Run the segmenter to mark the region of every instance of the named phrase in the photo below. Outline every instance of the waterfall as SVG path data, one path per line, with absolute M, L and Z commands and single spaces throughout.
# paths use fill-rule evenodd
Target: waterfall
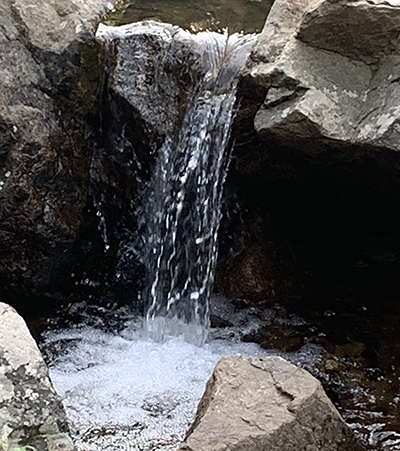
M 203 344 L 206 339 L 209 320 L 209 300 L 212 287 L 217 257 L 218 230 L 220 221 L 222 192 L 229 161 L 229 142 L 236 101 L 237 84 L 256 40 L 255 35 L 202 32 L 194 34 L 175 26 L 151 21 L 145 21 L 120 27 L 99 26 L 97 36 L 109 43 L 114 65 L 111 69 L 110 84 L 114 96 L 123 98 L 130 107 L 135 120 L 142 122 L 151 142 L 154 134 L 154 152 L 157 156 L 149 176 L 139 182 L 139 192 L 135 206 L 137 229 L 136 238 L 120 246 L 121 262 L 130 251 L 144 264 L 148 275 L 142 295 L 145 305 L 145 328 L 150 336 L 158 342 L 170 336 L 184 335 L 191 343 Z
M 169 335 L 184 335 L 186 340 L 201 345 L 206 339 L 209 320 L 209 301 L 217 258 L 217 238 L 221 212 L 221 196 L 229 160 L 229 141 L 234 112 L 238 79 L 256 39 L 251 35 L 231 35 L 203 32 L 189 37 L 204 46 L 205 75 L 200 81 L 188 105 L 181 129 L 175 133 L 167 136 L 159 151 L 153 175 L 145 194 L 146 249 L 145 262 L 150 277 L 144 295 L 146 304 L 145 325 L 150 336 L 157 341 L 162 341 Z

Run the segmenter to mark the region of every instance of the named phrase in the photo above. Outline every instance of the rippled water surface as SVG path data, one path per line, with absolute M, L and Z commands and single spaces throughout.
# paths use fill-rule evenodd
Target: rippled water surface
M 274 0 L 148 0 L 144 1 L 136 0 L 131 0 L 129 6 L 125 9 L 116 13 L 109 19 L 108 24 L 125 24 L 147 19 L 157 20 L 178 25 L 185 29 L 190 29 L 194 31 L 208 29 L 214 31 L 224 28 L 228 28 L 230 32 L 238 32 L 242 31 L 249 33 L 261 31 L 267 15 Z

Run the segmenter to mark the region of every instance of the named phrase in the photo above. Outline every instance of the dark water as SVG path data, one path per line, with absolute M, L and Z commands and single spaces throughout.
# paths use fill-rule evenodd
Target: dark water
M 243 31 L 247 33 L 260 32 L 274 0 L 148 0 L 144 1 L 138 0 L 131 0 L 129 6 L 110 17 L 107 24 L 112 25 L 121 25 L 142 20 L 151 19 L 173 24 L 192 31 L 206 30 L 217 31 L 224 28 L 228 28 L 230 33 Z
M 319 340 L 326 350 L 328 356 L 323 368 L 322 382 L 329 386 L 328 392 L 333 400 L 339 407 L 345 419 L 361 436 L 369 449 L 391 451 L 400 450 L 400 306 L 398 301 L 400 296 L 399 269 L 366 268 L 362 270 L 353 270 L 337 284 L 336 289 L 319 301 L 310 302 L 308 316 L 323 333 Z

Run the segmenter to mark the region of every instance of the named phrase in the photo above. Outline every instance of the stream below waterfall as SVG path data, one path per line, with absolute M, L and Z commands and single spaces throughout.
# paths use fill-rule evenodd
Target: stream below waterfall
M 191 344 L 178 337 L 168 338 L 162 343 L 157 343 L 148 338 L 142 328 L 143 320 L 132 307 L 96 306 L 84 301 L 64 309 L 60 315 L 46 320 L 40 346 L 50 370 L 51 378 L 64 403 L 78 451 L 123 450 L 147 451 L 162 450 L 167 451 L 176 450 L 194 416 L 207 381 L 220 357 L 227 355 L 278 355 L 306 369 L 319 379 L 344 418 L 370 451 L 400 451 L 400 369 L 398 363 L 400 353 L 394 337 L 400 317 L 400 312 L 388 299 L 379 313 L 359 295 L 359 302 L 345 307 L 343 291 L 336 299 L 326 297 L 322 309 L 316 309 L 312 302 L 298 306 L 284 306 L 277 304 L 261 309 L 245 307 L 240 303 L 215 295 L 211 303 L 211 319 L 212 325 L 207 343 L 202 348 Z M 346 287 L 347 295 L 356 289 L 355 285 Z M 380 351 L 379 362 L 371 355 Z
M 292 352 L 282 352 L 263 349 L 254 343 L 241 341 L 243 335 L 253 333 L 270 322 L 274 314 L 272 310 L 258 312 L 253 309 L 235 310 L 227 299 L 215 297 L 213 301 L 214 318 L 231 325 L 211 329 L 208 342 L 201 347 L 188 343 L 181 337 L 169 337 L 163 342 L 155 342 L 148 338 L 142 326 L 144 320 L 126 308 L 112 308 L 107 310 L 82 303 L 71 306 L 62 318 L 53 318 L 51 327 L 43 336 L 42 348 L 49 366 L 51 378 L 64 403 L 78 451 L 123 450 L 175 450 L 192 422 L 206 383 L 219 359 L 227 355 L 241 355 L 262 356 L 279 354 L 295 364 L 311 369 L 320 359 L 321 347 L 307 342 L 299 350 Z M 117 334 L 109 325 L 110 318 L 120 326 Z M 68 327 L 60 327 L 68 316 L 75 319 Z M 292 324 L 302 324 L 301 318 L 291 317 Z

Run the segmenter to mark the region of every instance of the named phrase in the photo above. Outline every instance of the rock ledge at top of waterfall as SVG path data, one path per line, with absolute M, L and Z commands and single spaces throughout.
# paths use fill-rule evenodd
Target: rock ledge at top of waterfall
M 279 357 L 256 358 L 246 357 L 225 357 L 218 363 L 207 385 L 205 393 L 199 405 L 195 421 L 180 449 L 182 451 L 212 451 L 229 449 L 231 451 L 289 451 L 296 450 L 319 451 L 360 451 L 364 450 L 326 395 L 319 381 L 304 370 L 293 365 Z
M 161 23 L 149 20 L 116 27 L 112 27 L 100 24 L 96 36 L 102 41 L 107 43 L 112 54 L 111 74 L 108 88 L 111 96 L 121 107 L 129 107 L 131 115 L 148 133 L 158 136 L 165 136 L 175 131 L 182 121 L 189 102 L 200 82 L 218 77 L 220 91 L 228 92 L 232 89 L 231 82 L 242 72 L 251 49 L 255 43 L 255 35 L 227 34 L 206 31 L 195 34 L 170 24 Z
M 255 118 L 255 129 L 264 136 L 272 136 L 298 146 L 301 140 L 312 140 L 315 148 L 315 141 L 394 150 L 400 150 L 400 42 L 398 35 L 400 24 L 400 2 L 396 0 L 306 0 L 301 2 L 292 0 L 277 0 L 274 4 L 259 39 L 253 57 L 255 64 L 252 75 L 257 84 L 267 89 L 267 95 Z
M 49 378 L 48 370 L 37 346 L 30 334 L 26 324 L 13 308 L 0 302 L 0 450 L 11 451 L 20 447 L 31 446 L 42 451 L 74 451 L 74 446 L 69 434 L 68 424 L 61 400 L 55 391 Z

